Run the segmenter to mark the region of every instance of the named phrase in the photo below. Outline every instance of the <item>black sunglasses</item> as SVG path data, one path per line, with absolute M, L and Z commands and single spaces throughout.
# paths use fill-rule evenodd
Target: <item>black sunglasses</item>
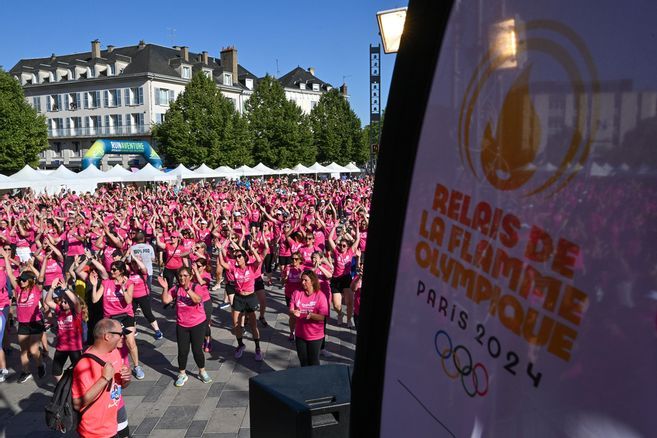
M 115 334 L 115 335 L 124 336 L 124 334 L 122 332 L 108 331 L 108 333 Z

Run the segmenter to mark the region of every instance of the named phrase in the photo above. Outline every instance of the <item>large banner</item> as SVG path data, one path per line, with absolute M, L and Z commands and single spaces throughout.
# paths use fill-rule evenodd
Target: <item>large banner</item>
M 94 142 L 82 159 L 82 171 L 91 165 L 98 167 L 103 156 L 107 154 L 129 154 L 127 155 L 139 154 L 145 157 L 151 165 L 158 169 L 162 169 L 162 161 L 158 154 L 148 141 L 141 140 L 137 141 L 133 140 L 123 140 L 99 139 Z
M 657 61 L 653 20 L 657 15 L 657 2 L 578 1 L 464 0 L 454 4 L 439 55 L 420 136 L 408 200 L 388 337 L 380 428 L 382 436 L 451 437 L 647 437 L 657 435 L 657 328 Z

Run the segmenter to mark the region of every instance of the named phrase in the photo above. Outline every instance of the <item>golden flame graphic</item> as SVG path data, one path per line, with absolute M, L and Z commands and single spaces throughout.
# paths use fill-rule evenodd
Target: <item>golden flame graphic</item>
M 485 176 L 490 183 L 499 190 L 514 190 L 525 184 L 535 174 L 535 168 L 532 164 L 538 152 L 541 135 L 540 120 L 530 98 L 529 85 L 530 67 L 527 67 L 515 81 L 506 96 L 499 117 L 494 138 L 490 120 L 486 125 L 482 142 L 481 161 Z

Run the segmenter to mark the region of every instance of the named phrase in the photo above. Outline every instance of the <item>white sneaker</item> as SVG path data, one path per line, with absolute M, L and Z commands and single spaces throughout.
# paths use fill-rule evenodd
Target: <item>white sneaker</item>
M 0 369 L 0 383 L 6 381 L 8 374 L 8 370 L 6 369 Z

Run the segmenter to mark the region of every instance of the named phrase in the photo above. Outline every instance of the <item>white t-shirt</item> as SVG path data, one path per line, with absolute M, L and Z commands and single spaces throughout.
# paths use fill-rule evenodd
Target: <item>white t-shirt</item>
M 139 243 L 134 245 L 130 247 L 130 253 L 133 257 L 138 255 L 141 257 L 141 261 L 143 262 L 147 269 L 148 275 L 153 275 L 153 261 L 155 257 L 155 252 L 153 248 L 150 244 L 143 243 Z

